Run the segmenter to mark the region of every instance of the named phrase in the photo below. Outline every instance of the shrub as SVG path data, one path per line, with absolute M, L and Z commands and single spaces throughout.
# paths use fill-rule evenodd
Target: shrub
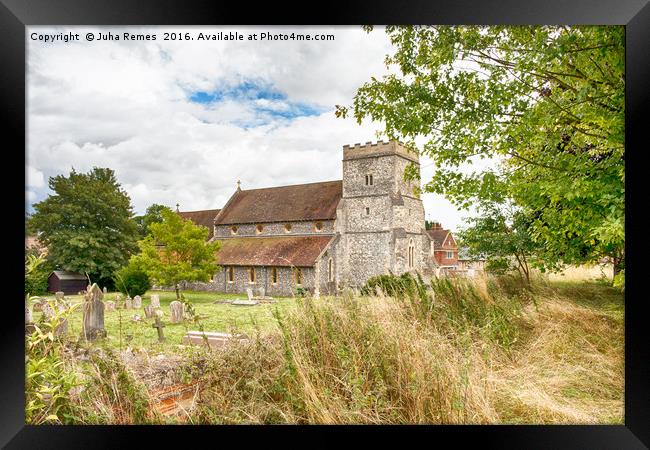
M 151 289 L 152 285 L 149 277 L 144 270 L 139 267 L 132 264 L 129 264 L 118 271 L 114 277 L 115 287 L 122 293 L 130 296 L 143 295 L 147 290 Z
M 50 267 L 46 264 L 45 257 L 43 254 L 37 256 L 31 253 L 25 255 L 25 294 L 34 295 L 44 294 L 47 292 L 48 280 L 48 276 L 50 272 Z

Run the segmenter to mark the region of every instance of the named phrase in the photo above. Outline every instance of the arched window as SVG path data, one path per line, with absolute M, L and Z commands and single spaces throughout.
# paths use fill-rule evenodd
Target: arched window
M 271 271 L 271 278 L 272 284 L 277 284 L 278 280 L 278 276 L 277 269 L 276 267 L 273 267 Z
M 257 234 L 261 234 L 263 230 L 263 225 L 259 224 L 256 227 L 256 232 Z
M 319 221 L 314 223 L 314 230 L 319 232 L 320 231 L 322 230 L 323 226 L 322 222 Z
M 287 223 L 284 225 L 284 229 L 286 233 L 287 233 L 291 232 L 292 228 L 292 225 L 289 223 Z
M 231 225 L 230 231 L 231 229 L 231 234 L 236 235 L 238 230 L 238 227 L 233 225 L 232 227 Z
M 234 269 L 232 266 L 228 268 L 228 282 L 230 282 L 230 283 L 234 282 Z
M 408 251 L 408 267 L 413 269 L 414 265 L 414 246 L 412 238 L 409 242 Z
M 330 282 L 334 281 L 333 266 L 333 260 L 331 257 L 328 261 L 328 281 Z
M 249 270 L 249 283 L 255 283 L 256 278 L 255 277 L 255 271 L 254 267 L 250 267 Z

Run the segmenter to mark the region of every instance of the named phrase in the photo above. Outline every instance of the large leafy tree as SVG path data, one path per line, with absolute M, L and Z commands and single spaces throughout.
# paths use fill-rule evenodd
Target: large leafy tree
M 373 78 L 358 89 L 351 107 L 337 106 L 337 116 L 347 117 L 351 109 L 357 121 L 367 118 L 384 123 L 382 134 L 389 138 L 403 140 L 408 146 L 415 147 L 415 138 L 425 138 L 422 152 L 433 159 L 437 167 L 434 177 L 424 185 L 425 191 L 445 194 L 455 204 L 465 207 L 478 200 L 500 202 L 511 199 L 531 218 L 530 231 L 533 238 L 544 245 L 544 259 L 551 264 L 593 262 L 606 257 L 615 263 L 616 271 L 624 266 L 624 231 L 624 28 L 616 26 L 521 26 L 517 27 L 439 26 L 388 26 L 386 32 L 395 48 L 395 53 L 386 57 L 387 66 L 397 70 L 381 79 Z M 486 158 L 494 162 L 489 169 L 474 171 L 464 169 L 468 164 Z
M 160 223 L 163 221 L 162 212 L 164 210 L 171 211 L 171 209 L 164 205 L 157 204 L 153 204 L 147 208 L 144 215 L 134 217 L 134 220 L 137 226 L 140 238 L 144 238 L 148 233 L 148 227 L 153 223 Z
M 534 241 L 530 233 L 530 227 L 531 219 L 521 210 L 511 205 L 498 205 L 494 203 L 488 203 L 481 206 L 479 215 L 468 219 L 468 226 L 457 234 L 459 243 L 468 250 L 469 256 L 486 258 L 486 267 L 507 270 L 517 270 L 525 281 L 530 284 L 531 268 L 539 265 L 538 256 L 542 250 L 541 246 Z
M 211 243 L 206 241 L 210 232 L 206 227 L 194 225 L 191 220 L 186 220 L 170 210 L 166 209 L 161 211 L 162 223 L 154 223 L 149 226 L 149 234 L 142 240 L 138 242 L 140 253 L 132 258 L 131 265 L 142 268 L 154 282 L 167 286 L 174 286 L 177 298 L 180 299 L 179 282 L 184 281 L 209 281 L 214 273 L 218 270 L 215 255 L 221 244 L 217 241 Z
M 47 258 L 56 267 L 63 269 L 87 274 L 96 281 L 110 284 L 110 280 L 115 271 L 126 264 L 131 253 L 137 250 L 137 231 L 132 218 L 132 209 L 129 196 L 122 190 L 115 177 L 114 171 L 108 168 L 95 168 L 87 173 L 79 173 L 73 169 L 68 176 L 58 175 L 49 179 L 49 187 L 54 193 L 44 200 L 34 205 L 35 213 L 29 218 L 28 227 L 48 249 Z

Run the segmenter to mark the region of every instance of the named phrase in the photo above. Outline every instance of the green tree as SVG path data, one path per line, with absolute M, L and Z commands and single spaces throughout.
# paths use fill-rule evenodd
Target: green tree
M 624 133 L 625 43 L 624 28 L 619 26 L 490 26 L 390 26 L 385 29 L 396 51 L 385 59 L 387 66 L 398 70 L 380 79 L 373 78 L 358 89 L 351 108 L 357 121 L 367 118 L 384 123 L 382 134 L 391 139 L 400 139 L 413 149 L 417 137 L 426 139 L 421 152 L 433 158 L 436 165 L 434 177 L 424 187 L 425 192 L 441 193 L 457 205 L 465 208 L 477 200 L 502 202 L 506 199 L 515 201 L 531 219 L 531 237 L 545 248 L 544 260 L 553 265 L 560 261 L 568 263 L 596 262 L 605 256 L 614 262 L 616 272 L 624 266 Z M 491 168 L 479 171 L 466 171 L 467 164 L 482 159 L 494 161 Z M 347 117 L 350 107 L 337 105 L 336 116 Z
M 131 253 L 137 250 L 137 230 L 132 218 L 132 209 L 129 196 L 117 183 L 113 169 L 95 167 L 88 173 L 78 173 L 73 169 L 68 177 L 61 175 L 49 178 L 49 187 L 55 193 L 44 200 L 34 205 L 35 212 L 29 219 L 29 229 L 38 234 L 38 240 L 48 248 L 47 258 L 55 267 L 75 272 L 86 273 L 94 280 L 103 284 L 110 284 L 114 272 L 126 264 Z
M 160 223 L 163 221 L 162 212 L 164 210 L 171 211 L 171 208 L 164 205 L 157 204 L 153 204 L 147 208 L 144 215 L 134 217 L 133 221 L 134 220 L 137 226 L 140 238 L 144 238 L 148 233 L 148 227 L 153 223 Z
M 154 282 L 167 286 L 174 286 L 177 298 L 180 299 L 179 282 L 184 281 L 209 281 L 213 275 L 219 268 L 215 261 L 215 255 L 221 246 L 218 241 L 210 243 L 206 241 L 210 231 L 205 227 L 194 225 L 191 220 L 186 220 L 170 210 L 160 211 L 164 220 L 160 223 L 154 223 L 149 226 L 149 234 L 142 240 L 138 242 L 140 253 L 132 258 L 132 263 L 142 268 Z
M 152 286 L 149 276 L 143 268 L 139 264 L 134 263 L 132 258 L 128 265 L 117 271 L 114 277 L 114 284 L 118 291 L 126 295 L 133 297 L 137 295 L 143 296 Z

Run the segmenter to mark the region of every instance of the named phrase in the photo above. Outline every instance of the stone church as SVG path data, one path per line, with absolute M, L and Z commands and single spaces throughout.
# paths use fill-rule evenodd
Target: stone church
M 408 271 L 431 275 L 440 265 L 441 260 L 435 257 L 438 246 L 445 245 L 446 264 L 451 268 L 457 256 L 457 249 L 444 242 L 434 232 L 425 230 L 425 214 L 423 204 L 417 193 L 417 181 L 405 180 L 404 171 L 411 163 L 419 171 L 419 157 L 400 142 L 380 142 L 343 146 L 342 180 L 245 190 L 238 187 L 222 209 L 178 213 L 182 216 L 210 229 L 210 239 L 221 241 L 222 246 L 217 255 L 217 262 L 222 268 L 209 283 L 186 283 L 184 288 L 240 293 L 251 287 L 255 291 L 263 288 L 268 295 L 292 295 L 299 287 L 316 295 L 333 294 L 346 286 L 361 286 L 371 276 L 390 273 L 399 274 Z

